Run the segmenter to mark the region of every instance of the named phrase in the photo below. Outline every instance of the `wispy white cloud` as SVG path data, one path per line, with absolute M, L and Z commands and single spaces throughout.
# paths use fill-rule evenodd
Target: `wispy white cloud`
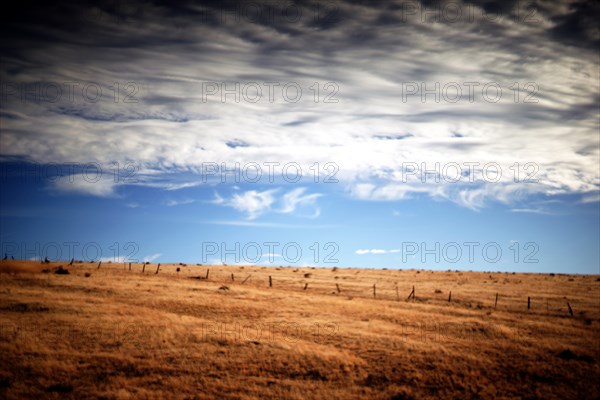
M 359 255 L 374 254 L 392 254 L 399 253 L 402 251 L 399 249 L 359 249 L 355 251 L 355 254 Z
M 600 202 L 600 193 L 596 192 L 598 193 L 594 193 L 586 194 L 582 197 L 581 202 L 584 203 L 595 203 Z
M 513 208 L 509 210 L 511 211 L 509 212 L 518 213 L 528 213 L 544 215 L 556 215 L 558 214 L 547 210 L 536 208 Z
M 215 204 L 231 207 L 240 212 L 247 214 L 247 217 L 250 221 L 254 219 L 270 210 L 272 205 L 275 201 L 275 193 L 279 190 L 275 189 L 271 189 L 263 191 L 250 190 L 240 194 L 238 193 L 234 193 L 231 198 L 226 200 L 218 195 L 215 199 Z
M 300 229 L 326 229 L 339 227 L 339 225 L 331 224 L 293 224 L 287 223 L 265 222 L 258 221 L 252 220 L 215 220 L 213 221 L 204 221 L 203 223 L 218 225 L 235 226 L 247 227 L 270 228 Z
M 198 181 L 194 181 L 196 182 L 191 182 L 177 183 L 167 184 L 163 186 L 166 190 L 171 191 L 194 187 L 198 186 L 202 184 L 202 182 Z
M 154 254 L 148 255 L 143 258 L 143 261 L 146 262 L 152 262 L 157 259 L 161 256 L 162 256 L 162 253 L 156 253 Z
M 261 191 L 251 190 L 243 192 L 235 192 L 230 198 L 226 199 L 216 193 L 212 203 L 233 208 L 238 211 L 246 214 L 248 220 L 253 220 L 260 216 L 269 212 L 274 212 L 284 214 L 292 214 L 300 208 L 304 210 L 311 209 L 311 213 L 303 216 L 311 218 L 319 217 L 320 211 L 316 204 L 317 199 L 323 195 L 319 193 L 305 194 L 306 188 L 301 187 L 292 190 L 278 197 L 277 195 L 281 190 L 278 188 Z
M 172 207 L 180 205 L 186 205 L 195 203 L 196 201 L 195 199 L 185 198 L 187 199 L 182 199 L 178 200 L 170 199 L 166 201 L 165 205 L 169 207 Z
M 219 205 L 224 205 L 225 203 L 225 199 L 216 192 L 215 191 L 213 200 L 209 201 L 209 203 Z
M 382 249 L 360 249 L 355 251 L 355 253 L 359 255 L 372 254 L 385 254 L 389 251 Z
M 100 176 L 92 176 L 84 174 L 71 174 L 73 175 L 62 176 L 57 178 L 51 183 L 51 187 L 56 190 L 62 192 L 96 196 L 103 197 L 113 197 L 117 196 L 116 189 L 120 184 L 115 183 L 113 179 Z
M 281 201 L 283 206 L 277 211 L 281 213 L 288 214 L 293 213 L 299 206 L 314 205 L 317 199 L 323 195 L 319 193 L 316 193 L 304 195 L 306 188 L 297 188 L 283 195 Z

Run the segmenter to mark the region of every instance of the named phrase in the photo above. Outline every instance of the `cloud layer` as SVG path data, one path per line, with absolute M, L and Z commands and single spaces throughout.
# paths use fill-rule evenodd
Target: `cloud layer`
M 325 162 L 340 166 L 336 176 L 351 196 L 366 200 L 400 200 L 424 194 L 478 210 L 492 200 L 510 204 L 535 195 L 579 194 L 584 201 L 597 201 L 600 182 L 598 128 L 599 89 L 597 3 L 557 0 L 544 2 L 348 1 L 335 2 L 298 1 L 285 6 L 266 1 L 249 3 L 223 2 L 183 3 L 177 6 L 154 2 L 118 4 L 107 2 L 90 7 L 71 5 L 52 12 L 44 7 L 3 15 L 2 68 L 1 157 L 24 157 L 35 162 L 136 162 L 143 166 L 140 184 L 176 189 L 196 182 L 165 182 L 159 177 L 166 173 L 198 171 L 204 163 L 298 162 L 306 172 L 317 162 L 322 179 L 326 177 Z M 254 219 L 274 206 L 276 189 L 244 192 L 222 201 Z M 479 163 L 470 173 L 475 182 L 412 175 L 414 165 L 436 171 L 436 161 L 442 169 L 455 163 Z M 281 212 L 289 212 L 300 206 L 315 205 L 318 195 L 297 190 L 283 194 Z M 112 195 L 116 186 L 80 184 L 62 189 L 86 191 L 102 196 Z M 497 182 L 485 177 L 485 166 L 491 162 L 500 167 L 501 177 Z M 536 170 L 534 180 L 523 180 L 531 170 L 524 167 L 529 163 Z

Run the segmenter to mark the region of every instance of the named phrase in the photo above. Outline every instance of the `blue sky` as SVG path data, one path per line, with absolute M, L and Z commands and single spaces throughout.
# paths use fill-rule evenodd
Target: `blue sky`
M 449 20 L 445 2 L 344 2 L 254 2 L 252 10 L 237 3 L 191 2 L 175 7 L 156 2 L 78 6 L 18 11 L 3 17 L 0 123 L 0 242 L 2 253 L 17 258 L 68 258 L 125 261 L 249 264 L 600 273 L 600 158 L 597 6 L 568 0 L 539 3 L 477 1 L 452 3 L 470 15 Z
M 18 173 L 34 167 L 15 163 L 4 165 L 3 187 L 11 187 L 10 195 L 1 197 L 3 251 L 25 258 L 37 257 L 42 253 L 52 258 L 68 258 L 165 262 L 337 266 L 387 268 L 410 268 L 594 273 L 598 263 L 598 205 L 592 202 L 584 203 L 577 196 L 527 197 L 520 207 L 493 202 L 478 211 L 449 201 L 422 195 L 399 201 L 372 201 L 354 198 L 340 183 L 314 183 L 312 178 L 302 186 L 285 182 L 261 184 L 213 182 L 174 190 L 125 184 L 108 197 L 55 189 L 55 182 L 69 179 L 68 175 L 46 178 L 23 177 Z M 272 191 L 273 202 L 266 206 L 248 207 L 249 201 L 227 205 L 232 198 L 244 196 L 256 192 L 258 196 Z M 297 194 L 295 204 L 281 200 L 291 193 Z M 544 212 L 520 211 L 531 204 Z

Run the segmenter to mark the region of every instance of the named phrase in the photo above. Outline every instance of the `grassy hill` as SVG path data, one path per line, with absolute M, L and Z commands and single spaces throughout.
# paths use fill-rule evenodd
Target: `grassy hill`
M 51 263 L 3 261 L 0 265 L 0 397 L 9 399 L 32 398 L 162 399 L 166 398 L 297 399 L 336 398 L 342 399 L 481 398 L 565 398 L 592 399 L 600 397 L 600 280 L 599 276 L 441 271 L 297 268 L 288 267 L 161 265 L 157 275 L 157 264 L 143 265 L 115 263 Z M 54 273 L 60 265 L 70 273 Z

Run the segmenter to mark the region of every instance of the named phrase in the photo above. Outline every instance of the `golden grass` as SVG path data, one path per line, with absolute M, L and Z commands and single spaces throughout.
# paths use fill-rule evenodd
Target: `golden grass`
M 128 265 L 112 263 L 74 263 L 0 262 L 0 398 L 51 398 L 162 399 L 169 398 L 290 399 L 337 398 L 341 399 L 480 398 L 594 399 L 600 397 L 600 334 L 600 283 L 598 276 L 340 269 L 162 265 L 156 275 L 156 264 L 148 265 L 143 275 L 141 264 Z M 61 264 L 71 272 L 62 276 L 51 272 Z M 417 298 L 406 301 L 414 285 Z M 203 276 L 210 267 L 209 279 L 192 279 Z M 569 314 L 567 302 L 571 305 L 574 315 Z M 500 299 L 494 309 L 495 293 Z M 529 295 L 532 307 L 526 308 Z M 372 297 L 375 283 L 377 298 Z

